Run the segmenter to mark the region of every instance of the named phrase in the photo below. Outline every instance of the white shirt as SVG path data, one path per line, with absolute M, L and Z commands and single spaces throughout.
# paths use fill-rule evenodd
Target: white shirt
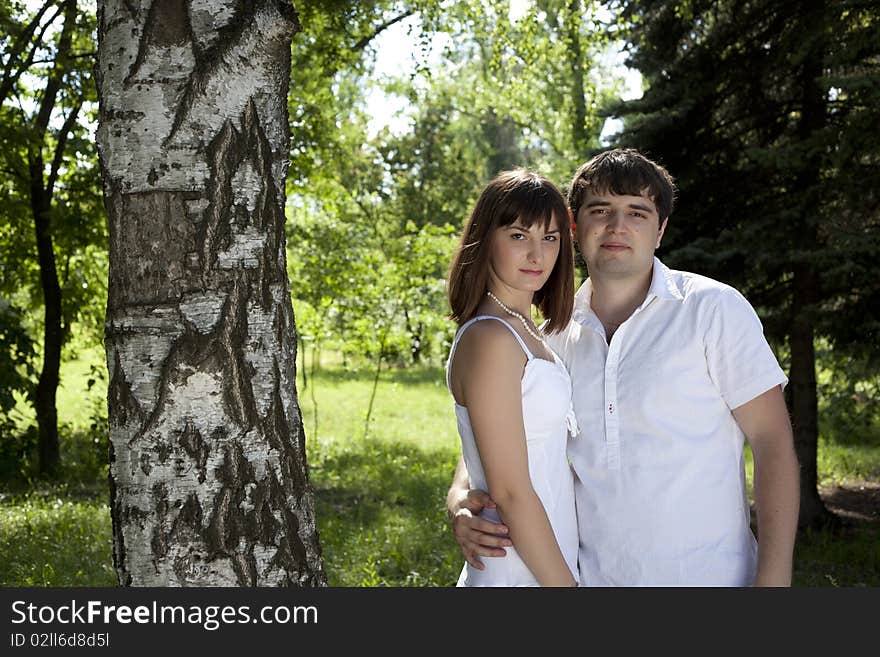
M 730 411 L 787 380 L 763 335 L 761 322 L 745 298 L 731 287 L 702 276 L 668 269 L 655 257 L 651 285 L 645 300 L 615 332 L 609 345 L 602 325 L 590 306 L 592 285 L 588 278 L 577 293 L 572 323 L 548 342 L 569 367 L 580 436 L 569 441 L 568 452 L 574 475 L 580 541 L 579 564 L 581 584 L 593 586 L 669 586 L 674 585 L 751 586 L 756 570 L 757 544 L 751 531 L 743 461 L 744 436 Z

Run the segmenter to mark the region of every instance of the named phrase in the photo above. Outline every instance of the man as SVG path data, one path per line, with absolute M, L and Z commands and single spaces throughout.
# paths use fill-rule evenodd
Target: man
M 782 387 L 787 381 L 764 337 L 759 319 L 747 301 L 733 288 L 699 275 L 667 269 L 654 255 L 666 229 L 674 198 L 673 178 L 663 168 L 632 149 L 614 149 L 594 157 L 577 171 L 568 192 L 575 234 L 590 275 L 576 295 L 573 318 L 567 329 L 549 339 L 550 346 L 566 361 L 572 379 L 574 406 L 582 435 L 569 440 L 568 455 L 574 472 L 580 546 L 578 558 L 582 586 L 749 586 L 789 586 L 799 503 L 798 468 Z M 480 557 L 503 557 L 506 528 L 476 516 L 486 506 L 494 506 L 487 493 L 468 489 L 467 472 L 461 460 L 446 500 L 456 538 L 468 563 L 481 568 Z M 750 442 L 755 464 L 754 484 L 759 543 L 751 532 L 743 460 L 744 437 Z

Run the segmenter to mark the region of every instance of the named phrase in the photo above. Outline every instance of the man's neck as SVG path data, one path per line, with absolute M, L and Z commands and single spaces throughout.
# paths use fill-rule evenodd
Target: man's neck
M 590 305 L 593 311 L 603 324 L 608 332 L 610 327 L 612 332 L 621 324 L 627 320 L 644 301 L 650 288 L 652 280 L 652 269 L 642 276 L 637 278 L 617 278 L 600 276 L 596 277 L 591 275 L 592 292 Z

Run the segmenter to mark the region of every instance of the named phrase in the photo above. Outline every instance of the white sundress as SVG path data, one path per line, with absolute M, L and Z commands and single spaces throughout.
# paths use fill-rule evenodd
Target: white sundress
M 577 580 L 578 536 L 573 477 L 566 454 L 566 445 L 569 434 L 576 435 L 578 431 L 571 399 L 571 383 L 567 370 L 559 357 L 553 351 L 553 361 L 534 356 L 514 328 L 504 319 L 489 315 L 480 315 L 465 323 L 456 334 L 447 363 L 447 384 L 449 388 L 451 364 L 458 344 L 465 330 L 475 322 L 487 319 L 499 321 L 510 330 L 526 354 L 527 362 L 521 379 L 522 409 L 527 447 L 529 472 L 533 488 L 543 505 L 563 556 L 573 576 Z M 456 586 L 540 586 L 534 576 L 513 547 L 507 547 L 505 557 L 480 557 L 486 569 L 481 571 L 465 564 Z M 471 488 L 489 490 L 477 448 L 467 408 L 455 402 L 455 410 L 464 461 L 468 470 Z M 484 509 L 480 516 L 495 522 L 501 522 L 495 509 Z

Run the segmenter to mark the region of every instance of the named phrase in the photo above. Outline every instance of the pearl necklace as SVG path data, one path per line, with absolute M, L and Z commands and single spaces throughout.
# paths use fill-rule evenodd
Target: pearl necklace
M 487 296 L 493 300 L 506 312 L 512 316 L 519 319 L 528 333 L 539 342 L 544 343 L 544 338 L 531 329 L 525 317 L 520 313 L 508 307 L 497 298 L 492 292 L 487 290 Z

